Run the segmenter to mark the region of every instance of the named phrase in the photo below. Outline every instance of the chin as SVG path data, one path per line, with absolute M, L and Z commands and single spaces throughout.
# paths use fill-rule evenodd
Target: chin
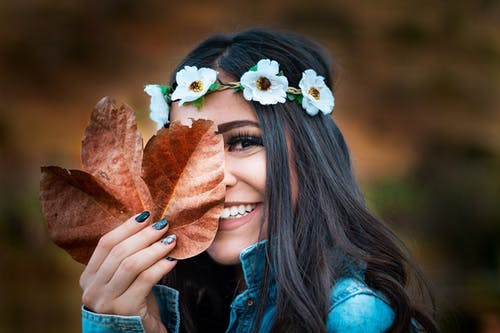
M 258 239 L 249 239 L 241 240 L 231 239 L 227 239 L 221 235 L 217 235 L 215 240 L 207 250 L 207 252 L 212 259 L 216 262 L 222 265 L 235 265 L 240 264 L 240 253 L 246 248 L 252 245 L 258 241 Z
M 232 253 L 228 251 L 223 252 L 219 251 L 211 251 L 210 249 L 206 251 L 212 259 L 216 262 L 221 265 L 236 265 L 240 264 L 239 256 L 239 252 L 237 253 Z
M 266 237 L 267 232 L 261 232 L 262 208 L 262 204 L 257 204 L 256 210 L 242 218 L 226 221 L 224 227 L 219 226 L 219 229 L 213 242 L 206 251 L 211 258 L 216 262 L 222 265 L 237 265 L 241 264 L 240 259 L 240 254 L 243 250 L 256 243 L 261 239 Z M 267 224 L 262 227 L 266 230 Z

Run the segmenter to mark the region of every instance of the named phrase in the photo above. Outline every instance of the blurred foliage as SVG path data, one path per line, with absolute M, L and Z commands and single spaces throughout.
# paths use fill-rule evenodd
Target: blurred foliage
M 442 315 L 443 327 L 447 327 L 450 332 L 468 332 L 480 330 L 480 317 L 487 312 L 500 313 L 500 207 L 500 155 L 494 153 L 479 143 L 471 142 L 451 141 L 447 138 L 431 138 L 425 146 L 414 169 L 404 177 L 380 179 L 367 186 L 367 195 L 369 202 L 378 213 L 401 234 L 418 240 L 419 245 L 425 249 L 416 248 L 414 252 L 422 256 L 419 261 L 425 262 L 434 286 L 445 286 L 446 290 L 437 290 L 438 302 L 445 311 Z M 456 306 L 455 312 L 449 310 Z
M 436 290 L 443 332 L 500 332 L 500 59 L 500 0 L 411 0 L 405 1 L 387 0 L 374 2 L 343 0 L 289 0 L 237 2 L 226 0 L 181 2 L 117 0 L 62 1 L 48 0 L 7 0 L 0 3 L 0 151 L 0 254 L 0 332 L 80 332 L 80 290 L 77 279 L 83 267 L 50 243 L 40 212 L 38 201 L 39 166 L 53 164 L 72 168 L 77 167 L 80 140 L 92 106 L 106 93 L 125 101 L 137 110 L 140 130 L 151 134 L 153 126 L 147 120 L 147 98 L 141 91 L 146 82 L 163 82 L 179 59 L 199 40 L 214 32 L 227 32 L 258 26 L 288 29 L 308 35 L 325 45 L 342 67 L 336 86 L 336 120 L 343 129 L 352 150 L 356 168 L 371 207 L 394 228 L 422 264 Z

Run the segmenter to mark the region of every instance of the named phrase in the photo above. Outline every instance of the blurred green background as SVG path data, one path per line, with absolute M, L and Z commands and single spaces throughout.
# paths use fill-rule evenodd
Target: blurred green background
M 371 207 L 393 227 L 414 253 L 436 290 L 443 332 L 500 332 L 500 0 L 459 1 L 397 0 L 366 1 L 332 0 L 219 1 L 47 0 L 3 0 L 0 4 L 0 193 L 0 332 L 80 332 L 80 289 L 77 281 L 83 268 L 49 241 L 37 199 L 41 165 L 53 165 L 79 169 L 80 141 L 92 108 L 102 96 L 108 95 L 135 108 L 145 141 L 153 134 L 154 126 L 148 119 L 148 98 L 142 91 L 144 84 L 167 82 L 172 68 L 194 44 L 213 32 L 229 32 L 251 27 L 274 27 L 304 33 L 325 45 L 343 68 L 336 89 L 335 118 L 343 130 L 351 147 L 356 173 Z

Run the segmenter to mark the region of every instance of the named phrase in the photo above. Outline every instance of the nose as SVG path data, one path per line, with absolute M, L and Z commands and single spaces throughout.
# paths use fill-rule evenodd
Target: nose
M 225 158 L 224 173 L 224 177 L 223 182 L 225 183 L 226 187 L 230 187 L 235 185 L 237 181 L 237 177 L 234 173 L 234 169 L 230 158 L 228 158 L 227 153 Z

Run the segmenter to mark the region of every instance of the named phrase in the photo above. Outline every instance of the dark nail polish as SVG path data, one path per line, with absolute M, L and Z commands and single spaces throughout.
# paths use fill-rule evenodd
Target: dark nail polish
M 135 220 L 140 223 L 144 222 L 150 215 L 151 214 L 147 211 L 145 211 L 143 212 L 136 217 Z
M 166 238 L 165 237 L 162 241 L 163 244 L 168 245 L 172 244 L 176 239 L 176 235 L 175 234 L 171 234 L 172 235 L 168 235 Z
M 152 227 L 157 230 L 160 230 L 166 227 L 168 223 L 169 222 L 165 219 L 161 219 L 161 220 L 155 223 L 154 223 Z
M 171 261 L 176 261 L 177 259 L 170 257 L 166 257 L 166 260 Z

